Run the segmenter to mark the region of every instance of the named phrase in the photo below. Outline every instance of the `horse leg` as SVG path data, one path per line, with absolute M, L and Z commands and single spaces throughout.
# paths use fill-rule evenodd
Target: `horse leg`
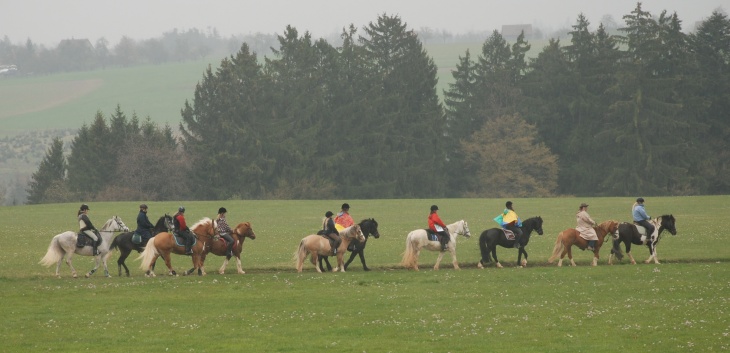
M 345 270 L 348 267 L 360 251 L 358 250 L 354 250 L 356 251 L 351 252 L 350 257 L 345 263 L 344 266 Z M 364 261 L 364 259 L 361 254 L 360 256 L 362 264 L 363 262 L 363 267 L 366 268 Z
M 527 261 L 528 255 L 526 251 L 525 252 L 525 247 L 523 244 L 523 246 L 519 248 L 521 254 L 524 254 L 524 259 L 520 260 L 519 255 L 518 256 L 518 261 L 520 266 L 522 267 L 526 267 L 527 265 Z
M 177 274 L 175 270 L 173 268 L 171 264 L 171 254 L 168 252 L 167 254 L 163 254 L 163 258 L 167 267 L 169 271 L 168 274 L 173 276 L 177 276 Z
M 60 273 L 60 269 L 61 265 L 64 260 L 63 256 L 57 263 L 56 270 L 55 275 L 56 273 L 56 277 L 60 279 L 61 278 Z
M 495 244 L 491 247 L 491 251 L 492 257 L 494 260 L 497 268 L 503 268 L 503 267 L 499 261 L 496 254 L 496 244 Z
M 439 270 L 439 266 L 442 259 L 444 255 L 444 253 L 443 251 L 439 251 L 439 254 L 437 258 L 436 262 L 434 266 L 434 270 Z
M 419 248 L 416 252 L 415 250 L 415 260 L 413 266 L 415 267 L 413 267 L 415 271 L 419 271 L 418 265 L 418 261 L 420 254 L 420 250 Z
M 111 277 L 110 273 L 109 275 L 108 264 L 108 256 L 106 256 L 110 253 L 106 252 L 102 255 L 102 263 L 104 267 L 104 271 L 105 277 Z
M 311 254 L 313 262 L 315 263 L 315 267 L 318 273 L 322 273 L 322 270 L 317 265 L 319 257 L 317 251 L 313 251 Z
M 338 266 L 339 269 L 340 267 L 340 272 L 345 272 L 346 270 L 344 264 L 344 254 L 342 253 L 346 251 L 344 249 L 343 252 L 338 252 L 337 257 L 336 255 Z
M 131 249 L 130 251 L 126 251 L 122 250 L 119 258 L 117 262 L 118 266 L 119 275 L 121 278 L 122 274 L 122 267 L 124 267 L 126 274 L 127 277 L 131 276 L 130 275 L 129 269 L 127 267 L 125 263 L 126 258 L 128 257 L 131 252 Z
M 224 259 L 222 266 L 219 268 L 218 273 L 222 275 L 225 273 L 225 270 L 229 261 L 229 257 L 228 259 L 227 255 Z M 239 274 L 240 272 L 240 266 L 239 268 Z
M 576 266 L 576 264 L 573 259 L 572 252 L 572 243 L 571 245 L 567 247 L 567 254 L 569 259 L 571 263 L 571 266 Z
M 94 256 L 95 261 L 95 265 L 94 266 L 85 276 L 86 278 L 90 278 L 90 276 L 94 274 L 98 268 L 100 264 L 100 259 L 101 255 L 98 255 Z
M 237 269 L 238 274 L 245 274 L 245 272 L 242 268 L 242 262 L 240 257 L 240 253 L 235 256 Z
M 457 260 L 455 250 L 456 249 L 452 246 L 450 246 L 449 249 L 452 258 L 452 262 L 454 269 L 459 270 L 460 270 Z

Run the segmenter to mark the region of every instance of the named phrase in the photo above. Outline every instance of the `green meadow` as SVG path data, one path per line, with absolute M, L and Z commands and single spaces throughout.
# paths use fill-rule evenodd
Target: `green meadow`
M 503 268 L 477 269 L 479 233 L 496 225 L 490 220 L 503 209 L 505 199 L 371 200 L 348 200 L 354 219 L 374 218 L 379 222 L 380 239 L 370 238 L 365 254 L 371 272 L 364 272 L 356 259 L 345 273 L 317 273 L 309 261 L 298 274 L 291 258 L 301 238 L 318 230 L 324 211 L 337 211 L 343 200 L 287 201 L 202 201 L 185 203 L 188 222 L 214 216 L 218 207 L 226 206 L 230 223 L 250 221 L 258 238 L 246 240 L 242 257 L 245 275 L 238 275 L 232 262 L 223 276 L 216 273 L 223 259 L 211 255 L 206 262 L 207 276 L 168 277 L 161 261 L 157 263 L 157 278 L 145 278 L 134 253 L 127 261 L 132 277 L 117 277 L 116 251 L 108 259 L 112 277 L 105 278 L 102 270 L 90 278 L 73 279 L 64 263 L 59 280 L 53 270 L 38 264 L 54 235 L 78 228 L 75 217 L 78 204 L 0 207 L 0 289 L 3 342 L 0 351 L 211 352 L 229 351 L 266 352 L 484 352 L 713 352 L 730 350 L 730 273 L 726 223 L 730 205 L 729 196 L 673 197 L 645 197 L 649 215 L 674 214 L 678 235 L 663 234 L 657 250 L 661 264 L 643 264 L 649 250 L 635 246 L 632 252 L 640 264 L 630 265 L 627 260 L 608 266 L 609 243 L 602 248 L 598 267 L 590 267 L 591 253 L 575 250 L 576 268 L 546 264 L 558 233 L 575 225 L 574 215 L 580 202 L 590 203 L 589 214 L 598 222 L 610 219 L 629 221 L 632 198 L 578 198 L 512 199 L 520 217 L 543 216 L 545 235 L 533 234 L 527 247 L 529 258 L 527 268 L 516 267 L 516 249 L 497 248 Z M 437 252 L 422 251 L 419 272 L 403 269 L 399 264 L 408 231 L 425 227 L 430 204 L 438 204 L 445 223 L 467 220 L 472 238 L 457 237 L 457 257 L 462 270 L 454 270 L 446 254 L 439 271 L 432 270 Z M 90 219 L 98 226 L 115 214 L 134 229 L 138 202 L 91 203 Z M 148 202 L 152 221 L 180 206 L 173 202 Z M 74 265 L 83 275 L 94 266 L 91 257 L 74 256 Z M 178 273 L 191 267 L 190 257 L 173 255 L 172 262 Z

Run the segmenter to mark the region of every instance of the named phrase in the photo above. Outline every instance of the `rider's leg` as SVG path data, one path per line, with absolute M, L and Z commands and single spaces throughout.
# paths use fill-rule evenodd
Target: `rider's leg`
M 595 248 L 597 241 L 595 240 L 590 240 L 588 241 L 587 250 L 593 251 Z
M 234 243 L 232 236 L 226 233 L 224 233 L 220 235 L 226 240 L 228 245 L 227 247 L 227 251 L 226 256 L 232 256 L 232 250 Z
M 193 237 L 189 230 L 185 232 L 183 232 L 185 240 L 185 253 L 189 255 L 193 253 L 192 251 Z
M 93 242 L 92 245 L 93 250 L 92 251 L 93 256 L 99 255 L 98 254 L 98 247 L 100 243 L 100 238 L 96 233 L 91 230 L 87 230 L 83 232 L 85 234 L 91 238 Z
M 440 240 L 441 246 L 443 251 L 447 250 L 448 246 L 448 244 L 450 241 L 450 237 L 448 232 L 444 230 L 438 233 L 441 235 Z

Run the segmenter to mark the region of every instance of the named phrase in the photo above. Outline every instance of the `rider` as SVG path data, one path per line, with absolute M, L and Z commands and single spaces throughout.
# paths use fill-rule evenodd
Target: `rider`
M 137 219 L 137 228 L 134 232 L 141 235 L 142 240 L 142 244 L 146 244 L 153 235 L 151 231 L 154 227 L 154 226 L 149 220 L 147 215 L 148 207 L 146 204 L 142 204 L 139 206 L 140 210 Z
M 516 213 L 513 208 L 513 203 L 510 201 L 506 201 L 505 208 L 502 214 L 502 219 L 500 224 L 503 229 L 511 230 L 515 235 L 515 239 L 514 248 L 521 248 L 521 238 L 523 234 L 521 228 L 522 224 L 521 220 Z
M 432 205 L 430 209 L 430 213 L 428 217 L 428 221 L 429 229 L 435 233 L 441 235 L 439 238 L 441 245 L 443 251 L 447 250 L 450 239 L 447 227 L 440 218 L 437 212 L 439 209 L 437 205 Z
M 191 248 L 194 240 L 194 236 L 186 224 L 184 215 L 185 209 L 183 206 L 180 206 L 177 213 L 174 216 L 174 226 L 178 233 L 178 235 L 183 237 L 185 241 L 185 254 L 189 255 L 193 253 Z
M 585 203 L 581 203 L 579 207 L 579 211 L 577 212 L 576 217 L 577 224 L 576 229 L 584 239 L 588 240 L 588 244 L 586 249 L 592 251 L 594 250 L 598 239 L 595 229 L 593 227 L 597 224 L 590 216 L 587 212 L 587 209 L 589 205 Z
M 651 218 L 646 212 L 644 206 L 644 200 L 642 197 L 638 197 L 632 208 L 632 215 L 634 223 L 642 226 L 646 228 L 646 232 L 647 242 L 649 242 L 653 234 L 654 234 L 655 228 L 650 222 L 648 222 Z
M 339 235 L 339 231 L 338 231 L 332 218 L 333 214 L 330 210 L 325 213 L 325 218 L 323 222 L 323 228 L 325 237 L 329 238 L 333 251 L 333 255 L 337 255 L 337 249 L 341 243 L 341 239 Z
M 98 231 L 93 225 L 88 217 L 89 207 L 87 204 L 82 204 L 78 213 L 78 219 L 80 228 L 80 232 L 86 235 L 93 240 L 92 246 L 93 250 L 93 256 L 99 255 L 98 248 L 101 242 L 101 238 L 98 233 Z
M 351 217 L 349 213 L 350 205 L 347 203 L 343 203 L 341 207 L 341 211 L 337 215 L 334 220 L 335 226 L 339 230 L 341 230 L 354 225 L 354 221 L 352 217 Z
M 216 222 L 218 230 L 220 236 L 226 240 L 227 244 L 227 251 L 226 256 L 232 256 L 232 249 L 234 244 L 234 240 L 231 235 L 232 231 L 227 222 L 225 216 L 227 212 L 226 208 L 220 207 L 218 211 L 218 217 Z

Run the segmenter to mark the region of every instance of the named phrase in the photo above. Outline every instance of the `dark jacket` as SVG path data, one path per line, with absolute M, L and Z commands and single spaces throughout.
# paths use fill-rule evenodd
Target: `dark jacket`
M 86 214 L 80 214 L 77 218 L 85 223 L 85 226 L 80 228 L 80 232 L 83 232 L 87 230 L 96 230 L 96 228 L 95 228 Z
M 339 235 L 339 233 L 335 226 L 335 223 L 333 219 L 331 218 L 329 218 L 325 223 L 325 235 L 331 234 L 333 233 Z
M 146 213 L 142 211 L 140 211 L 137 218 L 137 229 L 134 231 L 139 234 L 143 237 L 148 239 L 152 237 L 152 234 L 150 230 L 154 228 L 154 226 L 149 220 Z

